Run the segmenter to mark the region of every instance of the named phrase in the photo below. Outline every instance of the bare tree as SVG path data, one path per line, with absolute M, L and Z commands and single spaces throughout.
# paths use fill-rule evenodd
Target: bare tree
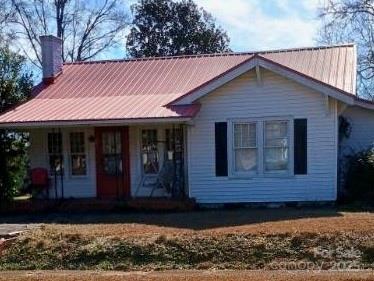
M 0 0 L 0 8 L 1 6 L 0 13 L 0 44 L 2 44 L 7 40 L 8 34 L 5 33 L 5 28 L 13 16 L 14 14 L 14 10 L 7 0 Z
M 358 94 L 362 97 L 374 99 L 374 0 L 328 0 L 325 6 L 321 9 L 320 16 L 323 21 L 319 41 L 326 44 L 337 43 L 356 42 L 358 49 Z
M 24 55 L 30 59 L 35 65 L 40 66 L 41 62 L 40 46 L 39 35 L 54 34 L 62 39 L 63 43 L 63 61 L 82 61 L 89 60 L 100 54 L 118 45 L 120 41 L 124 40 L 124 32 L 128 24 L 128 19 L 123 1 L 119 0 L 104 0 L 100 1 L 86 0 L 10 0 L 16 14 L 9 27 L 15 36 Z

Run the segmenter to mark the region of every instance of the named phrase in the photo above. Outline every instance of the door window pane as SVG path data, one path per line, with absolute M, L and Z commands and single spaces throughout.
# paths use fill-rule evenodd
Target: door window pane
M 288 121 L 266 121 L 264 131 L 265 136 L 264 159 L 265 171 L 287 171 L 289 166 L 289 146 L 288 125 Z
M 105 174 L 114 176 L 121 175 L 123 171 L 122 162 L 122 154 L 121 133 L 119 132 L 103 132 L 102 136 L 103 152 L 103 163 Z
M 105 132 L 102 134 L 103 140 L 103 153 L 106 154 L 117 154 L 121 153 L 122 149 L 121 142 L 121 133 L 119 132 Z

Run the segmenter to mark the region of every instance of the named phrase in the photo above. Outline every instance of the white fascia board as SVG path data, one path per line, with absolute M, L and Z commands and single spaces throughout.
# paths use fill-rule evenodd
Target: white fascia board
M 363 100 L 356 99 L 355 101 L 355 105 L 366 109 L 374 110 L 374 102 L 366 101 L 368 102 L 364 101 L 361 101 Z

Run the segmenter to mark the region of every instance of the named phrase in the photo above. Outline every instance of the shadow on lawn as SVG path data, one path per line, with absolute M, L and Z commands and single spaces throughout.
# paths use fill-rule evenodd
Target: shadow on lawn
M 107 224 L 130 223 L 135 223 L 195 230 L 202 230 L 220 227 L 225 227 L 247 225 L 265 222 L 273 222 L 287 220 L 293 220 L 307 218 L 337 217 L 342 216 L 337 209 L 330 207 L 308 208 L 288 208 L 266 209 L 255 209 L 249 208 L 205 210 L 186 212 L 163 213 L 157 212 L 95 212 L 73 213 L 52 213 L 21 215 L 0 216 L 0 224 L 11 223 L 19 224 L 40 223 L 79 224 L 92 224 L 103 223 Z

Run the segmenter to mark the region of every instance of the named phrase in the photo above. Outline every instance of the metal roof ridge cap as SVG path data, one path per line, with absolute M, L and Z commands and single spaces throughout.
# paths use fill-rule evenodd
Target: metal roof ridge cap
M 353 43 L 341 43 L 343 44 L 326 45 L 307 47 L 284 48 L 276 49 L 250 51 L 238 52 L 228 52 L 205 54 L 197 54 L 183 55 L 169 56 L 151 57 L 133 58 L 113 59 L 86 61 L 64 62 L 63 65 L 75 65 L 92 64 L 115 63 L 141 61 L 161 60 L 176 59 L 190 58 L 213 57 L 237 56 L 254 55 L 259 54 L 278 53 L 289 52 L 327 49 L 343 47 L 353 47 L 357 44 Z

